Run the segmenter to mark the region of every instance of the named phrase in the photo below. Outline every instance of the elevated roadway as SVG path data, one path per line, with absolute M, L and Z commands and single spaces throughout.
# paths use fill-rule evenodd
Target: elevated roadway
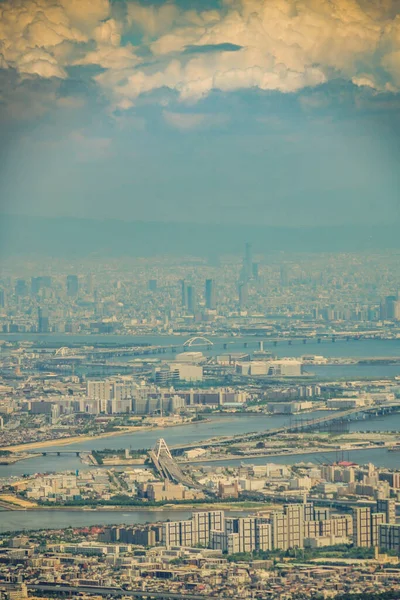
M 219 438 L 214 438 L 203 441 L 186 444 L 175 445 L 171 447 L 172 454 L 193 448 L 203 448 L 221 445 L 225 445 L 267 438 L 289 433 L 295 433 L 316 430 L 330 423 L 351 420 L 352 417 L 362 413 L 375 413 L 386 409 L 389 410 L 400 408 L 400 403 L 388 403 L 384 405 L 369 407 L 359 407 L 343 411 L 331 411 L 328 415 L 308 420 L 302 421 L 283 427 L 267 430 L 263 432 L 257 432 Z
M 84 594 L 89 595 L 100 596 L 108 598 L 117 598 L 126 597 L 151 599 L 180 600 L 211 600 L 211 597 L 206 595 L 177 593 L 160 591 L 160 592 L 148 590 L 126 590 L 117 587 L 87 586 L 76 586 L 60 584 L 54 584 L 39 583 L 35 584 L 27 584 L 28 591 L 44 594 L 49 594 L 53 596 L 69 598 Z M 15 585 L 4 582 L 0 582 L 0 588 L 9 591 L 17 589 Z
M 209 493 L 208 489 L 201 486 L 190 477 L 185 474 L 173 457 L 164 439 L 159 439 L 153 449 L 149 451 L 149 456 L 156 470 L 163 479 L 175 482 L 176 483 L 180 483 L 188 487 L 197 489 Z

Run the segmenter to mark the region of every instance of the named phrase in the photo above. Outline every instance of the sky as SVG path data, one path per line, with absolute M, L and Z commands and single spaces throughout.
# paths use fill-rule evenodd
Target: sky
M 142 0 L 0 0 L 0 211 L 4 214 L 214 224 L 291 226 L 400 224 L 399 196 L 400 182 L 400 1 L 394 0 Z

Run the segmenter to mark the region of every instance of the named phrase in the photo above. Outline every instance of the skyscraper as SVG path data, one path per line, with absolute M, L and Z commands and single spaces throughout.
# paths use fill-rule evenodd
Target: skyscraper
M 194 315 L 196 313 L 197 309 L 197 301 L 195 287 L 192 285 L 186 287 L 187 295 L 187 307 L 189 312 Z
M 247 275 L 249 277 L 251 276 L 253 259 L 252 261 L 252 246 L 250 243 L 246 243 L 245 250 L 245 257 L 244 262 Z
M 180 282 L 181 288 L 181 306 L 185 308 L 187 308 L 187 289 L 185 280 L 181 280 Z
M 0 308 L 5 308 L 7 302 L 6 293 L 4 289 L 0 289 Z
M 239 306 L 241 310 L 243 310 L 247 307 L 248 299 L 248 284 L 243 282 L 239 284 L 238 292 L 239 294 Z
M 23 296 L 27 295 L 28 290 L 26 282 L 24 279 L 18 279 L 16 283 L 15 290 L 16 295 L 19 296 Z
M 75 275 L 68 275 L 66 281 L 67 290 L 67 294 L 69 297 L 73 297 L 77 295 L 79 290 L 79 281 L 77 276 Z
M 49 317 L 47 309 L 38 308 L 38 333 L 49 333 L 50 329 L 49 322 Z
M 94 290 L 94 284 L 93 277 L 92 273 L 89 273 L 86 278 L 86 292 L 89 294 L 93 294 Z
M 155 279 L 150 279 L 148 283 L 148 287 L 149 291 L 153 292 L 157 291 L 157 280 Z
M 31 293 L 32 295 L 36 295 L 39 293 L 41 285 L 41 278 L 39 277 L 32 277 L 31 280 Z
M 213 279 L 207 279 L 205 285 L 205 296 L 206 308 L 212 310 L 214 310 L 216 306 L 215 291 L 215 284 Z

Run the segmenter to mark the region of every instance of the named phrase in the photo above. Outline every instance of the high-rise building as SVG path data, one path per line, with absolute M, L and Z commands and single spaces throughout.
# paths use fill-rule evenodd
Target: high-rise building
M 398 554 L 400 554 L 400 525 L 394 524 L 382 524 L 379 528 L 379 547 L 383 550 L 395 551 Z
M 52 278 L 49 276 L 42 276 L 38 277 L 32 277 L 31 280 L 31 294 L 34 295 L 40 294 L 39 293 L 42 288 L 51 288 L 52 286 Z
M 86 292 L 89 294 L 93 294 L 94 290 L 94 282 L 92 273 L 89 273 L 86 277 Z
M 354 545 L 358 547 L 371 547 L 371 511 L 369 507 L 357 507 L 353 509 L 353 537 Z
M 303 505 L 286 505 L 283 512 L 273 512 L 271 516 L 272 534 L 272 545 L 274 549 L 286 550 L 290 548 L 303 548 L 304 544 L 304 509 Z
M 225 524 L 226 546 L 230 537 L 237 535 L 238 552 L 252 552 L 256 550 L 272 550 L 272 542 L 271 523 L 266 519 L 254 517 L 242 517 L 240 518 L 225 518 Z
M 362 547 L 370 547 L 379 545 L 379 532 L 380 526 L 386 522 L 386 512 L 379 512 L 371 513 L 371 509 L 368 507 L 357 507 L 353 509 L 353 541 L 355 546 Z M 390 505 L 385 507 L 390 514 Z
M 239 284 L 238 292 L 239 296 L 239 306 L 241 310 L 243 310 L 247 307 L 248 301 L 248 284 L 243 282 Z
M 371 513 L 371 546 L 375 547 L 379 546 L 379 530 L 381 525 L 386 523 L 386 515 L 383 513 Z
M 399 294 L 395 295 L 391 295 L 384 298 L 381 303 L 380 308 L 380 320 L 400 320 L 400 301 Z
M 148 283 L 148 287 L 149 291 L 153 292 L 157 291 L 157 280 L 155 279 L 150 279 Z
M 252 259 L 252 247 L 251 243 L 247 242 L 245 248 L 245 252 L 244 265 L 248 278 L 251 274 L 253 260 Z
M 396 501 L 393 497 L 388 499 L 377 499 L 377 513 L 381 513 L 385 514 L 386 523 L 391 524 L 396 523 Z
M 210 511 L 208 512 L 199 512 L 193 514 L 192 519 L 197 538 L 197 543 L 203 546 L 208 546 L 210 539 L 210 535 L 211 531 L 224 531 L 224 511 Z
M 5 308 L 7 303 L 6 291 L 4 289 L 0 288 L 0 308 Z
M 78 294 L 79 290 L 79 281 L 77 276 L 75 275 L 68 275 L 66 280 L 67 294 L 70 297 L 74 297 Z
M 32 295 L 36 295 L 39 293 L 41 285 L 41 278 L 39 277 L 32 277 L 31 280 L 31 293 Z
M 15 286 L 15 292 L 17 296 L 26 296 L 28 292 L 28 290 L 26 282 L 24 279 L 18 279 Z
M 48 310 L 46 309 L 39 308 L 38 311 L 38 333 L 49 333 L 50 329 L 49 322 L 49 317 Z
M 257 281 L 259 278 L 259 264 L 254 262 L 252 264 L 252 277 Z
M 194 315 L 197 311 L 197 301 L 195 288 L 193 285 L 189 285 L 188 287 L 187 285 L 187 307 L 189 312 Z
M 187 289 L 185 280 L 181 280 L 180 282 L 181 290 L 181 305 L 183 308 L 187 308 Z
M 206 308 L 212 310 L 216 309 L 215 287 L 215 283 L 213 279 L 207 279 L 205 285 L 205 294 Z
M 174 547 L 192 547 L 196 542 L 196 535 L 194 529 L 193 521 L 190 520 L 186 521 L 167 522 L 163 523 L 163 530 L 162 537 L 164 544 L 167 548 Z
M 86 387 L 86 393 L 88 398 L 96 399 L 100 400 L 105 407 L 105 403 L 112 398 L 112 391 L 111 382 L 108 380 L 87 380 Z

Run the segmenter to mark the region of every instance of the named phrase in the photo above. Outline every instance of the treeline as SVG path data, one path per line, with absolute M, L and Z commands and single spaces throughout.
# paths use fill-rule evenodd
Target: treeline
M 208 503 L 216 504 L 221 503 L 234 502 L 240 504 L 237 498 L 225 499 L 217 498 L 209 500 L 205 499 L 183 499 L 179 500 L 151 501 L 139 498 L 134 498 L 124 495 L 117 495 L 107 500 L 103 499 L 95 499 L 81 498 L 57 503 L 58 506 L 73 507 L 87 506 L 91 507 L 114 506 L 129 506 L 152 507 L 159 507 L 172 504 L 177 505 L 207 504 Z M 43 500 L 39 503 L 44 506 L 54 506 L 54 502 Z
M 374 557 L 374 548 L 361 548 L 343 544 L 325 548 L 311 549 L 289 549 L 285 551 L 280 550 L 264 551 L 255 551 L 252 553 L 238 553 L 227 556 L 229 562 L 249 562 L 253 560 L 267 560 L 289 558 L 300 559 L 303 561 L 326 557 L 333 558 L 337 558 L 339 562 L 342 558 L 365 559 L 370 559 Z
M 373 593 L 375 592 L 356 594 L 348 593 L 342 594 L 335 596 L 333 600 L 399 600 L 400 596 L 400 591 L 388 591 L 381 593 Z

